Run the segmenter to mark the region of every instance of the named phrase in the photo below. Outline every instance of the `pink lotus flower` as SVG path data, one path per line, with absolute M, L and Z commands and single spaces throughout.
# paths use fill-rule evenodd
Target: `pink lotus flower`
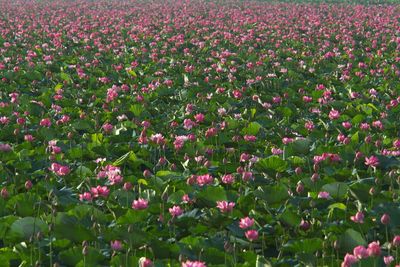
M 394 244 L 392 245 L 396 247 L 400 246 L 400 235 L 396 235 L 393 239 L 392 244 Z
M 153 263 L 150 259 L 143 257 L 139 259 L 139 267 L 153 267 L 154 265 Z
M 309 229 L 311 225 L 309 221 L 302 219 L 299 226 L 301 230 L 305 231 L 309 230 Z
M 381 219 L 380 219 L 382 224 L 387 225 L 390 223 L 390 216 L 386 213 L 382 215 Z
M 339 118 L 340 116 L 340 112 L 334 109 L 332 109 L 329 113 L 329 119 L 334 120 Z
M 257 139 L 257 137 L 253 135 L 246 135 L 243 137 L 246 142 L 255 142 Z
M 107 186 L 99 186 L 95 187 L 92 187 L 90 191 L 91 191 L 93 197 L 96 198 L 100 196 L 102 197 L 106 197 L 108 196 L 110 191 L 108 187 L 107 189 Z
M 142 210 L 147 208 L 148 206 L 148 200 L 142 199 L 144 198 L 139 198 L 138 200 L 134 200 L 132 204 L 132 208 L 136 210 Z
M 105 123 L 102 127 L 102 128 L 104 132 L 109 134 L 110 133 L 111 133 L 114 127 L 113 125 L 109 123 Z
M 243 217 L 245 218 L 241 218 L 239 222 L 239 226 L 240 228 L 245 229 L 252 227 L 254 223 L 254 219 L 247 217 Z
M 305 128 L 310 131 L 312 131 L 314 128 L 315 127 L 313 122 L 311 121 L 307 121 L 305 124 Z
M 169 208 L 169 213 L 170 213 L 172 217 L 177 217 L 183 214 L 183 211 L 180 206 L 174 206 L 171 208 Z
M 222 213 L 227 213 L 232 211 L 235 206 L 235 203 L 231 202 L 223 201 L 217 201 L 217 208 L 219 208 Z
M 56 174 L 60 176 L 64 176 L 69 174 L 70 172 L 70 170 L 68 166 L 64 166 L 57 163 L 52 163 L 50 169 L 52 171 Z
M 364 216 L 363 212 L 360 211 L 355 214 L 355 215 L 350 217 L 351 220 L 356 223 L 360 223 L 360 224 L 364 223 Z
M 246 238 L 250 241 L 254 241 L 257 240 L 259 235 L 257 231 L 255 230 L 249 230 L 245 232 L 245 234 Z
M 194 122 L 190 119 L 185 119 L 183 123 L 184 125 L 184 129 L 189 130 L 191 130 L 195 125 L 196 127 L 196 123 Z
M 371 256 L 375 257 L 376 256 L 380 256 L 381 254 L 381 250 L 380 246 L 379 241 L 374 241 L 376 242 L 372 242 L 368 245 L 367 252 L 368 250 L 368 255 Z
M 320 192 L 319 191 L 318 198 L 323 199 L 327 199 L 331 196 L 330 195 L 328 192 L 324 191 Z
M 10 152 L 12 149 L 10 145 L 8 144 L 1 144 L 0 142 L 0 151 L 5 152 Z
M 2 188 L 0 192 L 0 196 L 4 199 L 8 198 L 9 197 L 9 193 L 7 189 L 8 188 Z
M 369 257 L 369 255 L 367 250 L 368 249 L 363 246 L 356 246 L 353 250 L 354 257 L 355 256 L 359 259 L 361 259 Z
M 111 246 L 112 250 L 117 251 L 121 250 L 122 248 L 122 242 L 118 240 L 113 240 L 115 241 L 111 241 Z
M 187 260 L 189 261 L 183 262 L 182 263 L 181 267 L 207 267 L 205 263 L 200 261 L 191 261 Z
M 153 134 L 150 138 L 151 141 L 156 144 L 161 146 L 165 144 L 166 142 L 166 141 L 163 135 L 159 133 L 157 134 Z
M 365 157 L 365 165 L 373 167 L 375 167 L 379 165 L 379 161 L 377 157 L 375 156 L 371 156 L 369 157 Z
M 214 128 L 210 128 L 206 130 L 205 137 L 208 138 L 212 137 L 217 135 L 217 131 L 218 132 L 216 128 L 212 127 Z
M 198 115 L 197 113 L 194 117 L 197 123 L 199 123 L 203 122 L 205 117 L 204 114 L 200 113 Z
M 227 174 L 223 175 L 221 179 L 224 184 L 232 184 L 235 180 L 234 176 L 231 174 Z
M 383 259 L 386 266 L 387 264 L 387 266 L 391 264 L 394 260 L 394 257 L 392 256 L 384 256 Z
M 27 142 L 31 142 L 36 139 L 32 136 L 33 135 L 27 134 L 24 136 L 24 140 Z
M 342 122 L 342 126 L 346 129 L 350 129 L 352 126 L 352 124 L 350 122 L 346 121 L 344 122 Z
M 212 184 L 214 180 L 214 179 L 210 174 L 207 174 L 203 175 L 198 175 L 196 179 L 196 183 L 200 186 L 201 186 L 201 187 L 205 185 Z
M 33 185 L 31 181 L 29 180 L 27 180 L 24 185 L 26 186 L 24 187 L 28 190 L 30 190 L 31 189 Z
M 80 201 L 85 201 L 83 200 L 88 201 L 90 201 L 88 202 L 92 201 L 93 198 L 92 197 L 91 193 L 87 192 L 82 193 L 84 194 L 79 194 L 79 197 Z
M 344 258 L 344 260 L 341 265 L 341 267 L 351 267 L 351 266 L 359 261 L 359 259 L 355 256 L 351 254 L 347 253 Z
M 40 122 L 40 126 L 46 127 L 50 127 L 52 123 L 51 124 L 51 120 L 48 118 L 44 118 L 46 119 L 42 119 Z

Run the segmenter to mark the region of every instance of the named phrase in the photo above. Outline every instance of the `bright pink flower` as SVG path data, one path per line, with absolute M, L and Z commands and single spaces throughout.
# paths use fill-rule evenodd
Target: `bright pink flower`
M 194 117 L 197 123 L 199 123 L 203 122 L 205 117 L 204 114 L 200 113 L 198 115 L 197 113 Z
M 191 261 L 187 260 L 186 262 L 182 262 L 182 263 L 181 267 L 207 267 L 205 263 L 200 261 Z
M 341 267 L 351 267 L 351 266 L 359 261 L 359 259 L 355 256 L 351 254 L 347 253 L 344 258 L 344 262 L 343 260 Z
M 46 119 L 42 119 L 40 122 L 40 126 L 46 127 L 50 127 L 51 125 L 51 120 L 49 118 L 45 118 Z
M 332 109 L 329 114 L 329 118 L 332 120 L 338 119 L 340 116 L 340 112 L 334 109 Z
M 184 125 L 184 129 L 189 130 L 191 130 L 195 125 L 196 127 L 196 123 L 194 122 L 190 119 L 185 119 L 183 123 Z
M 93 196 L 94 197 L 96 198 L 101 196 L 102 197 L 106 197 L 108 196 L 110 191 L 108 187 L 106 186 L 99 186 L 95 187 L 92 187 L 91 190 L 90 190 Z
M 355 256 L 359 259 L 367 258 L 369 255 L 367 250 L 368 249 L 363 246 L 356 246 L 353 250 L 354 257 Z
M 400 246 L 400 235 L 396 235 L 393 239 L 392 244 L 394 244 L 392 245 L 396 247 Z
M 356 223 L 360 223 L 360 224 L 364 223 L 364 216 L 363 212 L 360 211 L 355 214 L 355 215 L 350 217 L 351 220 Z
M 380 246 L 379 241 L 374 241 L 369 244 L 367 249 L 369 257 L 370 256 L 380 256 L 381 254 L 381 250 Z
M 253 135 L 246 135 L 243 137 L 246 142 L 255 142 L 257 139 L 257 137 Z
M 32 142 L 34 139 L 35 138 L 31 135 L 25 135 L 24 138 L 24 140 L 28 142 Z
M 177 217 L 183 214 L 183 211 L 180 206 L 174 206 L 171 208 L 169 208 L 169 213 L 170 213 L 172 217 Z
M 311 226 L 309 221 L 302 219 L 299 226 L 301 230 L 306 231 L 311 227 L 309 226 Z
M 257 231 L 255 230 L 249 230 L 245 232 L 245 234 L 246 238 L 250 241 L 254 241 L 257 240 L 259 235 Z
M 381 219 L 380 219 L 382 224 L 387 225 L 390 223 L 390 216 L 386 213 L 382 215 Z
M 29 190 L 31 189 L 33 185 L 31 181 L 29 180 L 28 179 L 25 183 L 25 187 L 28 191 Z
M 156 144 L 161 146 L 165 144 L 166 141 L 163 135 L 159 133 L 155 134 L 153 134 L 150 138 L 151 141 Z
M 240 228 L 245 229 L 252 227 L 254 223 L 254 219 L 247 217 L 243 217 L 245 218 L 241 218 L 239 222 L 239 226 Z
M 9 197 L 9 193 L 7 189 L 8 188 L 3 187 L 5 188 L 2 188 L 0 192 L 0 196 L 4 199 L 8 198 Z
M 215 128 L 210 128 L 206 130 L 205 137 L 208 138 L 212 137 L 217 135 L 217 129 Z
M 136 210 L 142 210 L 147 208 L 148 206 L 148 200 L 147 200 L 140 198 L 138 200 L 134 200 L 132 204 L 132 208 Z
M 242 173 L 242 180 L 246 182 L 250 180 L 254 180 L 253 173 L 249 171 L 246 171 Z
M 221 179 L 224 184 L 232 184 L 235 180 L 234 176 L 231 174 L 227 174 L 223 175 Z
M 328 199 L 330 196 L 331 195 L 327 192 L 323 191 L 321 192 L 320 193 L 319 191 L 318 198 L 324 199 Z
M 118 240 L 113 240 L 115 241 L 111 241 L 111 246 L 112 250 L 117 251 L 121 250 L 122 248 L 122 242 Z
M 282 143 L 286 145 L 287 144 L 291 143 L 295 140 L 294 139 L 289 137 L 285 137 L 282 139 Z
M 1 144 L 0 142 L 0 151 L 5 152 L 9 152 L 13 149 L 12 148 L 9 144 Z
M 307 121 L 305 124 L 305 128 L 310 131 L 312 131 L 314 129 L 314 125 L 312 121 Z
M 346 129 L 350 129 L 352 126 L 352 124 L 350 122 L 346 121 L 344 122 L 342 122 L 342 126 Z
M 393 146 L 396 148 L 400 148 L 400 139 L 395 139 L 397 140 L 393 141 Z
M 385 265 L 387 265 L 387 266 L 391 264 L 394 260 L 394 257 L 392 256 L 385 256 L 383 257 Z
M 152 261 L 150 259 L 143 257 L 139 259 L 139 267 L 150 267 L 154 266 Z
M 196 178 L 196 183 L 200 186 L 209 185 L 207 184 L 212 184 L 214 180 L 214 179 L 210 174 L 206 174 L 204 175 L 198 175 Z
M 106 134 L 107 132 L 108 134 L 112 132 L 113 128 L 114 128 L 112 124 L 108 123 L 105 123 L 102 127 L 102 128 Z
M 219 208 L 222 213 L 227 213 L 232 211 L 235 206 L 235 203 L 231 202 L 223 201 L 217 201 L 217 208 Z
M 92 201 L 92 195 L 88 192 L 84 192 L 83 194 L 79 194 L 79 197 L 80 201 L 85 201 L 83 200 L 88 201 L 90 201 L 88 202 Z
M 379 159 L 375 156 L 371 156 L 368 158 L 369 157 L 365 157 L 365 165 L 373 167 L 375 167 L 379 165 Z
M 245 162 L 249 160 L 250 159 L 250 155 L 246 153 L 242 153 L 240 156 L 240 162 Z

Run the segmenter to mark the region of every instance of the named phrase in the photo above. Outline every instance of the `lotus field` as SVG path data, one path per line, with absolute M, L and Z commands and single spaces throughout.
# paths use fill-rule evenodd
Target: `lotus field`
M 160 267 L 267 266 L 400 266 L 400 259 L 400 4 L 346 4 L 214 1 L 61 0 L 25 1 L 0 0 L 0 266 Z

